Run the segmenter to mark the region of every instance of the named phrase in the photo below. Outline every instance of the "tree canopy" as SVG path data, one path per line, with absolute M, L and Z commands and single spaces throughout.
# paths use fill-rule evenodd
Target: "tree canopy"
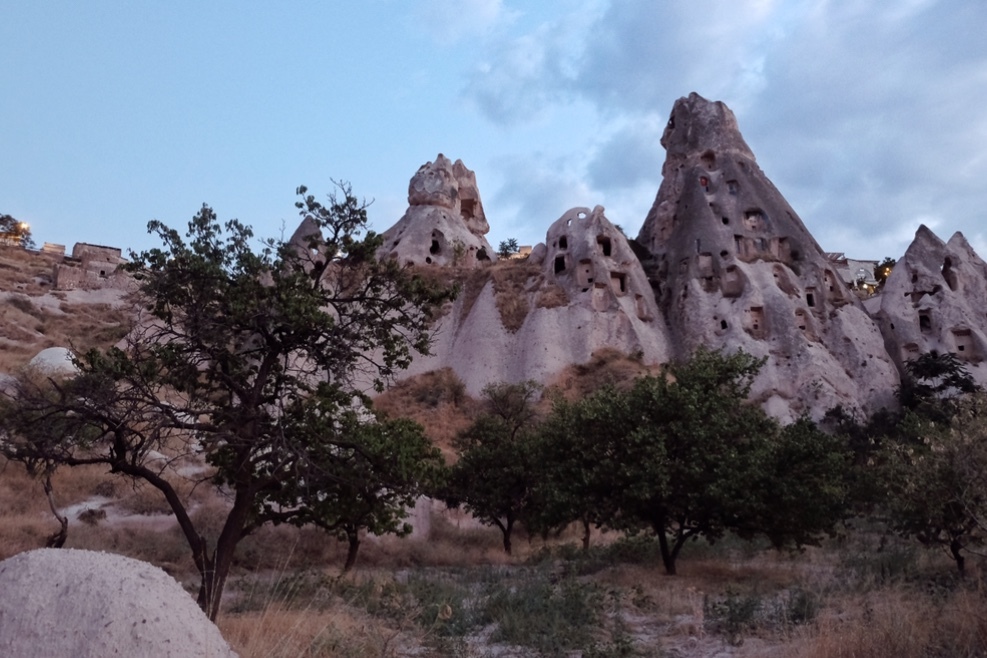
M 545 427 L 547 457 L 539 460 L 549 472 L 540 500 L 547 501 L 546 520 L 562 523 L 577 520 L 630 531 L 647 528 L 657 535 L 666 572 L 675 574 L 678 555 L 688 540 L 701 537 L 713 542 L 729 530 L 746 537 L 764 533 L 775 545 L 811 543 L 843 517 L 846 493 L 843 477 L 846 455 L 841 442 L 828 438 L 806 419 L 784 429 L 747 399 L 751 383 L 762 362 L 743 352 L 729 355 L 700 348 L 688 362 L 667 365 L 659 375 L 639 378 L 627 392 L 609 386 L 577 403 L 558 402 Z
M 515 384 L 500 383 L 487 386 L 483 391 L 485 408 L 467 429 L 458 435 L 454 443 L 459 459 L 452 468 L 443 497 L 449 505 L 455 507 L 461 505 L 483 523 L 495 526 L 501 530 L 504 550 L 510 555 L 512 548 L 511 538 L 515 525 L 529 511 L 532 492 L 540 475 L 535 461 L 536 428 L 534 403 L 540 387 L 532 381 Z

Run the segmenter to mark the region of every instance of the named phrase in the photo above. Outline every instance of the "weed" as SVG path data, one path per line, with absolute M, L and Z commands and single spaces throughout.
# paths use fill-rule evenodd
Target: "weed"
M 789 591 L 786 599 L 781 610 L 781 617 L 787 625 L 802 625 L 814 621 L 821 607 L 821 602 L 819 596 L 813 592 L 800 587 L 795 587 Z
M 756 628 L 758 615 L 762 607 L 761 597 L 754 594 L 742 595 L 732 589 L 728 589 L 724 597 L 705 596 L 703 603 L 703 610 L 705 622 L 709 630 L 720 633 L 726 636 L 729 643 L 735 646 L 742 644 L 745 633 Z
M 913 579 L 918 571 L 918 549 L 914 544 L 894 541 L 888 542 L 882 540 L 881 544 L 875 548 L 868 546 L 843 554 L 841 565 L 851 577 L 850 582 L 856 583 L 857 588 L 865 588 L 875 585 L 886 585 Z
M 601 610 L 604 598 L 602 589 L 597 585 L 574 578 L 553 579 L 546 569 L 529 572 L 514 583 L 500 583 L 489 591 L 484 609 L 486 616 L 498 625 L 490 639 L 496 641 L 532 648 L 544 654 L 560 655 L 568 650 L 589 646 L 592 642 L 592 632 L 601 624 Z

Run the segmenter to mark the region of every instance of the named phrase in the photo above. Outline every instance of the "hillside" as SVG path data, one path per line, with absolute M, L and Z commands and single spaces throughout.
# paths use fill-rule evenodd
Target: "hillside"
M 0 373 L 12 373 L 25 365 L 36 354 L 43 349 L 56 346 L 69 347 L 80 353 L 94 347 L 108 348 L 124 337 L 130 328 L 132 313 L 122 290 L 112 289 L 52 291 L 52 269 L 57 259 L 10 246 L 0 246 Z

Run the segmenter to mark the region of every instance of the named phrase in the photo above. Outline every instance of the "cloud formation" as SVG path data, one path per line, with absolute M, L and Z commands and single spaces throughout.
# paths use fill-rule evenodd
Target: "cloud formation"
M 655 173 L 655 161 L 664 158 L 657 139 L 675 99 L 692 91 L 729 104 L 764 170 L 799 213 L 825 249 L 843 251 L 858 257 L 900 256 L 920 222 L 935 223 L 945 238 L 961 229 L 981 253 L 987 248 L 979 222 L 987 197 L 987 75 L 987 44 L 975 26 L 987 24 L 987 4 L 920 0 L 878 6 L 868 3 L 768 0 L 709 8 L 687 3 L 658 4 L 644 0 L 623 0 L 604 6 L 591 1 L 493 45 L 466 82 L 465 92 L 491 122 L 508 127 L 551 112 L 553 107 L 582 102 L 595 108 L 598 123 L 589 135 L 572 135 L 594 155 L 572 174 L 601 199 L 621 196 Z M 653 199 L 653 192 L 638 203 L 639 223 Z
M 511 20 L 515 13 L 505 9 L 503 0 L 459 0 L 453 3 L 446 0 L 420 0 L 414 7 L 414 16 L 422 28 L 440 43 L 449 44 L 486 34 L 500 23 Z

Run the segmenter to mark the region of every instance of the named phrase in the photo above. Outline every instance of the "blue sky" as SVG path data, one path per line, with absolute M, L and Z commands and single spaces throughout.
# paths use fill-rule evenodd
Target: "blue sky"
M 551 3 L 504 0 L 364 0 L 360 2 L 87 2 L 0 2 L 0 211 L 30 222 L 37 242 L 83 241 L 141 250 L 156 245 L 144 228 L 151 218 L 179 228 L 206 202 L 224 219 L 237 216 L 264 237 L 295 228 L 294 189 L 302 183 L 318 194 L 331 190 L 331 179 L 344 180 L 369 201 L 373 229 L 383 232 L 405 211 L 408 179 L 439 151 L 475 170 L 493 243 L 514 236 L 524 245 L 542 241 L 549 225 L 572 206 L 604 205 L 610 219 L 635 236 L 659 187 L 664 153 L 658 140 L 675 99 L 693 91 L 730 105 L 761 167 L 793 206 L 824 249 L 860 258 L 900 257 L 921 222 L 945 239 L 959 229 L 985 258 L 987 252 L 987 4 L 977 0 L 903 0 L 893 3 L 811 0 L 692 3 L 650 0 L 555 0 Z

